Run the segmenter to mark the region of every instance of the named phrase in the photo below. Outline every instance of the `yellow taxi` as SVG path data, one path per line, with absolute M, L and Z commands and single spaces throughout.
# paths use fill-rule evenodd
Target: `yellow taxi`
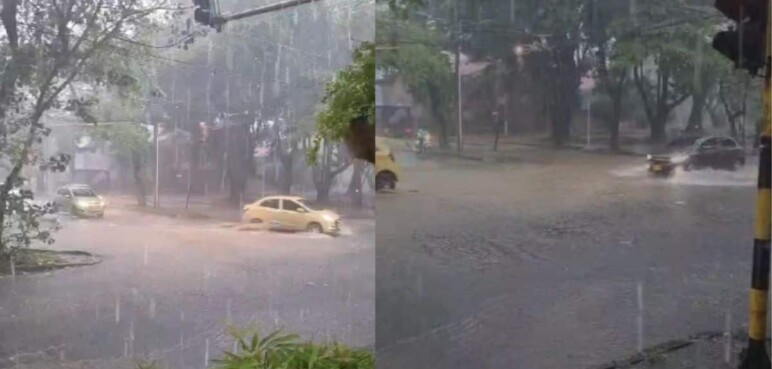
M 340 229 L 340 216 L 335 212 L 328 210 L 319 210 L 313 209 L 306 204 L 304 198 L 295 196 L 268 196 L 244 207 L 242 213 L 242 221 L 248 223 L 261 224 L 270 229 L 293 231 L 307 231 L 313 233 L 339 234 Z
M 401 177 L 402 172 L 401 167 L 397 163 L 393 154 L 389 148 L 382 139 L 376 138 L 376 156 L 375 160 L 376 178 L 376 191 L 380 191 L 385 189 L 389 190 L 393 190 L 396 188 L 396 184 Z

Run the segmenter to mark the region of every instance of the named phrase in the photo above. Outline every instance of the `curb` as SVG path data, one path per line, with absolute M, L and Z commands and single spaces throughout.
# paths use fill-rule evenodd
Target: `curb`
M 425 157 L 436 157 L 434 158 L 449 157 L 478 162 L 495 162 L 502 163 L 523 161 L 518 155 L 507 155 L 509 154 L 500 155 L 492 151 L 487 151 L 481 155 L 472 155 L 463 153 L 435 151 L 431 151 L 421 154 Z M 518 145 L 558 151 L 576 151 L 587 154 L 600 156 L 639 157 L 644 155 L 627 150 L 621 149 L 615 152 L 608 151 L 607 149 L 593 150 L 587 150 L 582 146 L 573 146 L 555 147 L 536 144 L 516 144 Z
M 92 262 L 68 263 L 23 267 L 15 267 L 17 273 L 39 273 L 69 268 L 74 267 L 89 266 L 98 264 L 102 262 L 101 258 L 88 252 L 75 250 L 69 251 L 62 251 L 39 249 L 29 249 L 26 251 L 49 254 L 62 255 L 69 255 L 86 256 L 92 258 Z M 10 273 L 0 273 L 1 276 L 10 275 Z
M 151 207 L 144 208 L 136 206 L 130 206 L 125 208 L 125 209 L 143 214 L 161 216 L 171 218 L 196 219 L 197 220 L 217 220 L 232 221 L 232 219 L 225 219 L 189 210 L 178 211 L 161 208 L 157 210 Z
M 630 369 L 640 364 L 661 358 L 670 353 L 672 353 L 691 346 L 701 341 L 707 341 L 725 337 L 725 332 L 708 331 L 695 334 L 690 336 L 686 339 L 675 339 L 644 349 L 642 353 L 637 353 L 629 356 L 621 360 L 615 360 L 602 364 L 589 367 L 585 369 Z M 742 341 L 747 336 L 744 330 L 738 331 L 731 336 Z

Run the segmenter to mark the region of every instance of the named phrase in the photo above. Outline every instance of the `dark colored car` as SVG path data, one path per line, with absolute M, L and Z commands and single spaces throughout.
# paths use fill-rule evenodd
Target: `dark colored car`
M 688 157 L 684 163 L 684 170 L 711 168 L 709 169 L 723 169 L 734 170 L 745 164 L 745 153 L 742 147 L 732 137 L 714 136 L 709 136 L 696 141 L 688 153 Z

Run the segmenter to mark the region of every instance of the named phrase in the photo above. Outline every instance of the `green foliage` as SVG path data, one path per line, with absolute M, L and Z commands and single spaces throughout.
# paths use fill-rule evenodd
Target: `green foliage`
M 228 329 L 237 342 L 238 352 L 224 352 L 224 357 L 213 362 L 212 369 L 375 369 L 375 357 L 373 352 L 366 350 L 356 350 L 337 343 L 319 344 L 301 341 L 297 335 L 284 334 L 280 331 L 275 331 L 263 337 L 256 332 L 240 331 L 232 327 Z M 136 364 L 136 369 L 159 369 L 158 365 L 154 362 L 141 361 Z
M 396 16 L 391 11 L 381 10 L 377 15 L 376 20 L 378 31 L 378 43 L 387 47 L 378 55 L 378 69 L 385 72 L 386 78 L 398 78 L 405 83 L 412 96 L 420 103 L 429 109 L 435 121 L 443 131 L 451 114 L 456 89 L 454 85 L 454 73 L 449 54 L 441 48 L 442 42 L 441 36 L 424 22 L 417 19 L 404 19 Z M 387 49 L 395 43 L 399 46 L 395 49 Z
M 370 42 L 364 42 L 354 51 L 352 64 L 337 73 L 335 78 L 327 84 L 325 94 L 322 101 L 325 105 L 324 109 L 317 114 L 317 132 L 322 138 L 337 141 L 342 139 L 347 133 L 349 122 L 357 118 L 366 117 L 368 121 L 374 124 L 375 110 L 375 45 Z
M 115 122 L 115 124 L 105 125 L 96 125 L 91 129 L 95 137 L 111 142 L 113 150 L 118 157 L 123 160 L 131 160 L 132 156 L 137 153 L 144 157 L 150 153 L 150 145 L 149 143 L 150 133 L 138 123 L 130 122 Z
M 275 331 L 263 337 L 256 332 L 240 331 L 230 327 L 230 333 L 238 343 L 238 352 L 225 352 L 223 358 L 214 363 L 213 368 L 222 369 L 375 369 L 374 353 L 364 350 L 354 350 L 336 343 L 322 344 L 301 341 L 297 335 L 284 334 L 280 331 Z
M 338 72 L 333 80 L 328 82 L 322 101 L 326 106 L 316 116 L 316 126 L 317 132 L 312 149 L 308 151 L 308 160 L 311 164 L 316 162 L 316 155 L 323 140 L 340 141 L 347 135 L 350 122 L 363 117 L 371 124 L 375 124 L 375 44 L 370 42 L 363 42 L 354 50 L 352 63 Z

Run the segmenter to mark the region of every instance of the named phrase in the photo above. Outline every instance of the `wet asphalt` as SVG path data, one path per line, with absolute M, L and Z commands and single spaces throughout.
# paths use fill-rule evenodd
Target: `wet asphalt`
M 536 150 L 520 161 L 509 163 L 485 163 L 455 160 L 417 160 L 401 157 L 408 167 L 396 193 L 382 194 L 377 198 L 376 307 L 378 369 L 440 369 L 585 368 L 627 356 L 649 346 L 702 331 L 723 331 L 727 322 L 735 329 L 742 329 L 747 319 L 747 305 L 753 235 L 755 170 L 752 164 L 738 172 L 704 172 L 678 173 L 671 179 L 647 178 L 643 158 L 616 157 Z
M 228 324 L 243 328 L 253 325 L 265 333 L 278 328 L 316 340 L 338 340 L 357 347 L 372 347 L 374 343 L 374 220 L 345 220 L 344 234 L 337 238 L 315 235 L 236 231 L 215 223 L 178 220 L 111 208 L 103 220 L 81 220 L 62 218 L 64 229 L 57 234 L 53 249 L 84 250 L 98 255 L 104 260 L 96 266 L 72 268 L 48 273 L 0 277 L 0 368 L 113 368 L 131 367 L 136 359 L 146 358 L 159 361 L 171 368 L 204 368 L 207 362 L 219 358 L 222 351 L 233 349 L 233 341 L 225 331 Z

